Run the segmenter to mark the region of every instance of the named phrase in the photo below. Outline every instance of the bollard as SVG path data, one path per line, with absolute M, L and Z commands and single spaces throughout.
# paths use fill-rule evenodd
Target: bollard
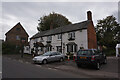
M 75 61 L 75 56 L 73 56 L 73 61 Z
M 68 61 L 70 61 L 70 56 L 68 54 Z

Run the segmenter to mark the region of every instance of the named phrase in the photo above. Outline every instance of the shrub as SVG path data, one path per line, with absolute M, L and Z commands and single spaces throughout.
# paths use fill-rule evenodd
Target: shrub
M 15 54 L 19 53 L 19 52 L 21 48 L 18 46 L 17 48 L 16 45 L 8 43 L 2 43 L 2 53 L 5 54 Z

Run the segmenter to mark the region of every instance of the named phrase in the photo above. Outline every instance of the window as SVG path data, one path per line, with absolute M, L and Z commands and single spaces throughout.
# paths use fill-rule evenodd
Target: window
M 48 36 L 47 39 L 47 41 L 52 41 L 52 36 Z
M 57 55 L 61 55 L 63 53 L 57 52 Z
M 39 52 L 40 51 L 43 51 L 43 47 L 38 47 Z
M 80 55 L 92 55 L 92 51 L 90 50 L 79 50 L 77 54 Z
M 69 32 L 68 35 L 68 39 L 75 39 L 75 32 Z
M 17 32 L 18 31 L 22 30 L 20 28 L 16 28 Z
M 58 39 L 61 39 L 62 38 L 61 34 L 58 34 Z
M 76 52 L 77 50 L 77 45 L 67 45 L 67 52 Z
M 20 38 L 18 34 L 16 37 L 16 40 L 20 40 Z
M 46 47 L 46 51 L 52 51 L 52 47 L 51 46 L 47 46 L 49 47 Z
M 58 54 L 55 52 L 52 53 L 53 56 Z
M 57 51 L 60 52 L 61 52 L 62 48 L 61 50 L 61 46 L 55 46 L 57 47 Z

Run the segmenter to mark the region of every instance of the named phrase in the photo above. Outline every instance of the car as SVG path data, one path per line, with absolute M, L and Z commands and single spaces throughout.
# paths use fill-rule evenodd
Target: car
M 50 51 L 43 54 L 44 55 L 37 56 L 33 58 L 34 63 L 40 63 L 47 64 L 49 62 L 58 61 L 62 61 L 60 62 L 64 61 L 65 57 L 65 55 L 59 52 L 55 51 Z
M 96 49 L 82 49 L 77 52 L 75 61 L 78 67 L 80 67 L 82 65 L 92 65 L 97 69 L 99 70 L 100 69 L 100 65 L 104 63 L 105 65 L 107 62 L 107 58 L 105 54 L 100 51 Z

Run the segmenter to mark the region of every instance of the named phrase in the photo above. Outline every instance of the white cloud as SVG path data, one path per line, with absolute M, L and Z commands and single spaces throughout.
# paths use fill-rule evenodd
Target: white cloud
M 19 22 L 21 22 L 21 23 L 30 36 L 30 37 L 37 33 L 37 27 L 38 19 L 44 15 L 48 15 L 49 13 L 53 11 L 61 14 L 67 17 L 71 22 L 75 23 L 80 22 L 87 19 L 87 14 L 85 13 L 89 10 L 91 10 L 93 14 L 93 18 L 94 24 L 96 24 L 98 19 L 102 19 L 109 15 L 113 15 L 116 16 L 117 14 L 118 7 L 116 2 L 109 2 L 104 3 L 94 2 L 67 2 L 60 2 L 56 3 L 50 2 L 52 3 L 46 2 L 3 2 L 2 8 L 3 18 L 3 22 L 2 24 L 4 28 L 3 27 L 3 32 L 4 34 L 16 24 Z M 5 38 L 5 34 L 4 36 L 1 38 Z
M 2 2 L 118 2 L 120 0 L 2 0 Z

